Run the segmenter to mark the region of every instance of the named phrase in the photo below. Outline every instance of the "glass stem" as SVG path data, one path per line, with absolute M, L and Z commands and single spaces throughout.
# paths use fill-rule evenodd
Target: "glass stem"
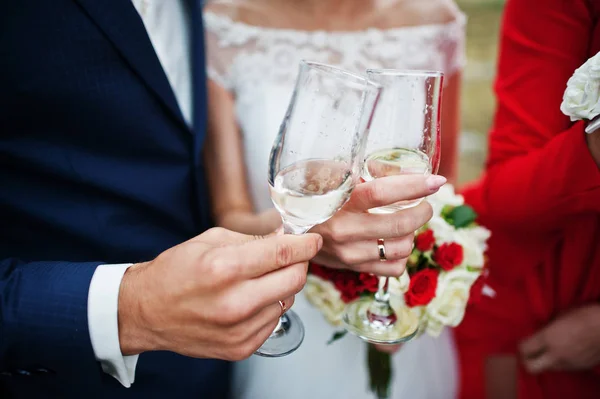
M 310 228 L 310 226 L 305 228 L 306 227 L 300 227 L 294 224 L 290 223 L 285 220 L 281 220 L 283 221 L 283 234 L 289 234 L 300 235 L 306 233 Z M 271 335 L 271 337 L 277 336 L 282 334 L 288 327 L 289 323 L 289 319 L 285 313 L 279 319 L 278 323 Z
M 376 328 L 388 328 L 397 322 L 397 317 L 389 301 L 388 285 L 389 279 L 386 277 L 379 277 L 379 285 L 378 290 L 374 297 L 374 301 L 372 301 L 367 311 L 367 317 L 370 323 Z
M 298 226 L 283 219 L 283 233 L 285 234 L 289 234 L 300 235 L 305 233 L 313 226 L 304 227 Z
M 283 314 L 279 319 L 277 324 L 270 337 L 281 335 L 281 333 L 285 330 L 284 325 L 288 324 L 288 320 L 287 315 Z
M 381 303 L 389 303 L 388 282 L 388 277 L 379 277 L 379 281 L 378 290 L 376 294 L 375 295 L 375 300 Z

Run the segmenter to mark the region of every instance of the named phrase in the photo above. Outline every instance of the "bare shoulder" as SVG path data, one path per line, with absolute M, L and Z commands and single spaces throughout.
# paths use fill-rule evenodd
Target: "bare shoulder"
M 397 27 L 442 24 L 447 24 L 462 18 L 462 12 L 453 0 L 388 0 L 382 2 L 377 11 L 375 20 L 377 25 L 382 28 L 393 28 Z

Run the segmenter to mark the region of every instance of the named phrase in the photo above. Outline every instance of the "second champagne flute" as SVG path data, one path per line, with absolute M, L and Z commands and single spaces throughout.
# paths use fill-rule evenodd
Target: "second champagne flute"
M 366 155 L 361 174 L 365 181 L 387 176 L 413 174 L 423 175 L 436 174 L 439 166 L 440 158 L 440 124 L 443 74 L 439 72 L 386 70 L 369 69 L 367 73 L 368 79 L 380 84 L 385 88 L 374 116 L 366 147 Z M 416 335 L 418 326 L 415 315 L 406 308 L 397 314 L 391 306 L 388 291 L 388 278 L 380 277 L 379 288 L 373 299 L 369 297 L 361 298 L 347 306 L 343 319 L 346 329 L 369 342 L 381 344 L 396 344 L 410 340 Z M 418 205 L 423 199 L 411 200 L 369 210 L 370 213 L 387 214 Z M 381 260 L 385 261 L 385 240 L 379 239 L 376 244 Z
M 303 234 L 313 227 L 328 220 L 346 203 L 358 179 L 364 148 L 366 133 L 381 91 L 381 86 L 362 77 L 325 64 L 302 61 L 293 95 L 288 109 L 272 149 L 269 162 L 269 184 L 272 201 L 281 215 L 285 234 Z M 256 353 L 261 356 L 274 357 L 287 355 L 299 347 L 304 337 L 304 328 L 300 319 L 294 311 L 286 311 L 271 336 Z

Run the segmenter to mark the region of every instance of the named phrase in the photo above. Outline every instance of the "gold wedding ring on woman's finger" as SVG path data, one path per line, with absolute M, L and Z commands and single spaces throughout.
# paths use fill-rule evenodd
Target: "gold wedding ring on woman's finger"
M 286 306 L 284 301 L 280 300 L 278 302 L 281 308 L 281 312 L 280 317 L 282 317 L 284 315 L 287 310 Z
M 387 260 L 385 248 L 385 243 L 383 238 L 381 238 L 377 240 L 378 251 L 379 255 L 379 260 L 382 262 L 388 261 Z

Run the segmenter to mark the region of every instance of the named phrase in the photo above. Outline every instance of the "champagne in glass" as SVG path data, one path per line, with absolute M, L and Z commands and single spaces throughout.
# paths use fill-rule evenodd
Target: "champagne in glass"
M 285 234 L 303 234 L 316 225 L 327 221 L 347 202 L 360 174 L 360 169 L 368 127 L 381 92 L 381 86 L 362 77 L 324 64 L 303 61 L 289 107 L 273 146 L 270 157 L 268 179 L 272 201 L 281 215 Z M 255 354 L 268 357 L 284 356 L 296 350 L 304 339 L 304 328 L 300 319 L 293 311 L 287 311 L 281 318 L 273 333 Z
M 270 182 L 271 197 L 276 208 L 285 219 L 300 227 L 310 227 L 322 223 L 330 218 L 349 198 L 353 185 L 352 167 L 347 162 L 323 159 L 312 159 L 297 162 L 282 170 L 276 175 L 274 182 Z
M 380 70 L 367 70 L 368 79 L 383 85 L 384 89 L 372 123 L 366 147 L 366 155 L 361 174 L 362 179 L 367 181 L 386 176 L 414 174 L 427 176 L 438 171 L 440 156 L 440 121 L 443 74 L 439 72 Z M 418 326 L 416 318 L 413 313 L 404 308 L 402 314 L 396 314 L 389 301 L 387 277 L 380 277 L 379 289 L 374 298 L 362 298 L 350 304 L 346 309 L 343 319 L 346 329 L 369 342 L 381 344 L 396 344 L 410 340 L 416 335 Z M 405 201 L 369 210 L 370 213 L 387 214 L 418 205 L 423 199 Z
M 370 181 L 377 178 L 396 175 L 417 174 L 427 175 L 431 174 L 432 168 L 429 158 L 426 154 L 416 149 L 392 148 L 375 151 L 366 157 L 362 172 L 362 178 L 366 181 Z M 402 201 L 390 205 L 372 209 L 368 212 L 378 214 L 393 213 L 399 210 L 416 205 L 415 201 Z

